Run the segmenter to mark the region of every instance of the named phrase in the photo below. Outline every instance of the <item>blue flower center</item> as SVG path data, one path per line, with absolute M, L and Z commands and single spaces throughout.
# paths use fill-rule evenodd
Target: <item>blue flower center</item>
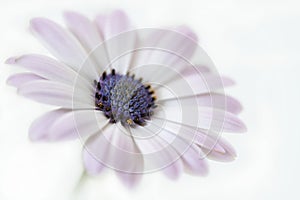
M 154 92 L 151 89 L 150 85 L 144 85 L 141 79 L 137 80 L 133 77 L 135 75 L 129 76 L 129 74 L 123 75 L 117 74 L 114 69 L 110 74 L 103 73 L 98 82 L 95 81 L 96 86 L 95 99 L 95 104 L 97 109 L 103 112 L 106 117 L 109 118 L 111 123 L 115 123 L 119 121 L 126 126 L 145 125 L 147 119 L 149 119 L 152 114 L 155 107 L 155 97 L 153 96 Z

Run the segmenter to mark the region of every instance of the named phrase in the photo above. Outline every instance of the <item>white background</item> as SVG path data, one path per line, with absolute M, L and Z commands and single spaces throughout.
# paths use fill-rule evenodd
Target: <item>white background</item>
M 300 170 L 300 131 L 299 127 L 300 99 L 299 89 L 300 77 L 300 4 L 296 1 L 237 0 L 233 1 L 197 0 L 172 1 L 160 0 L 142 1 L 138 0 L 118 1 L 41 0 L 37 1 L 27 0 L 0 0 L 0 75 L 0 200 L 23 199 L 37 200 L 63 199 L 192 199 L 220 199 L 227 200 L 242 199 L 246 200 L 261 199 L 300 199 L 299 190 Z M 112 173 L 105 173 L 96 178 L 87 180 L 78 190 L 76 186 L 82 172 L 81 153 L 81 145 L 79 141 L 55 143 L 33 143 L 28 140 L 27 132 L 31 122 L 38 116 L 51 108 L 17 96 L 15 89 L 7 86 L 5 82 L 9 74 L 16 70 L 10 66 L 3 64 L 7 57 L 31 52 L 48 54 L 46 50 L 31 36 L 27 28 L 30 18 L 38 16 L 48 17 L 62 23 L 62 10 L 75 10 L 92 17 L 101 12 L 106 12 L 115 8 L 123 8 L 138 27 L 154 27 L 166 25 L 187 24 L 195 30 L 200 38 L 200 43 L 214 61 L 219 71 L 231 77 L 237 82 L 237 86 L 226 91 L 240 99 L 244 107 L 241 117 L 248 125 L 248 133 L 240 135 L 230 134 L 225 136 L 236 147 L 239 156 L 236 161 L 229 163 L 210 162 L 210 174 L 204 178 L 184 175 L 176 182 L 169 181 L 159 173 L 144 176 L 140 185 L 134 190 L 126 190 Z

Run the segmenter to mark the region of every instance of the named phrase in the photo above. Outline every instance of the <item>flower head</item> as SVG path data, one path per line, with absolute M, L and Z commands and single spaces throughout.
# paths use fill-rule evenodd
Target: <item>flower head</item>
M 24 55 L 8 59 L 6 64 L 17 64 L 30 72 L 10 75 L 7 82 L 18 89 L 19 94 L 34 100 L 60 107 L 43 115 L 32 124 L 29 130 L 30 139 L 34 141 L 53 141 L 80 138 L 84 143 L 83 160 L 86 171 L 90 174 L 96 174 L 108 167 L 114 169 L 122 181 L 129 186 L 135 185 L 144 173 L 160 170 L 170 178 L 177 179 L 182 170 L 198 175 L 205 175 L 208 169 L 205 158 L 223 161 L 233 160 L 236 154 L 232 147 L 220 136 L 220 132 L 245 132 L 245 126 L 236 116 L 241 110 L 241 106 L 237 100 L 223 93 L 223 87 L 232 85 L 233 81 L 218 74 L 209 58 L 198 45 L 196 35 L 186 26 L 164 29 L 133 29 L 127 16 L 121 11 L 114 11 L 107 15 L 100 15 L 93 21 L 77 13 L 67 11 L 64 16 L 69 30 L 47 19 L 37 17 L 31 21 L 30 28 L 33 33 L 56 58 L 36 54 Z

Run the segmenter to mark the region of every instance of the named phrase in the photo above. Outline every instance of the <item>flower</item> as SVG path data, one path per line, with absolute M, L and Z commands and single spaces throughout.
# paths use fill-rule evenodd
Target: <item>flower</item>
M 120 180 L 130 187 L 136 185 L 144 173 L 160 170 L 171 179 L 177 179 L 183 170 L 196 175 L 205 175 L 208 170 L 206 158 L 221 161 L 231 161 L 237 156 L 230 144 L 220 137 L 220 132 L 245 132 L 245 125 L 236 116 L 241 110 L 241 105 L 237 100 L 223 93 L 223 87 L 233 85 L 233 80 L 218 75 L 206 53 L 197 44 L 197 37 L 190 28 L 183 26 L 165 29 L 134 29 L 125 13 L 118 10 L 109 14 L 97 16 L 93 22 L 80 14 L 68 11 L 64 15 L 68 30 L 45 18 L 36 18 L 31 21 L 30 28 L 32 32 L 56 58 L 35 54 L 25 55 L 9 58 L 6 63 L 20 66 L 30 72 L 14 74 L 8 78 L 7 83 L 17 88 L 19 94 L 42 103 L 58 106 L 58 108 L 45 114 L 33 122 L 29 130 L 29 136 L 32 141 L 54 141 L 80 138 L 84 143 L 83 160 L 86 171 L 93 176 L 108 167 L 114 169 Z

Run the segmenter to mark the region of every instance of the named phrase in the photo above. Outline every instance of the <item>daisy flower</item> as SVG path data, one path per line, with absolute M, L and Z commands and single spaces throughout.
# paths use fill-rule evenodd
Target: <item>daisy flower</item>
M 80 14 L 73 12 L 64 12 L 67 29 L 50 20 L 43 18 L 33 18 L 30 23 L 30 29 L 54 57 L 35 54 L 30 54 L 9 58 L 6 63 L 20 66 L 27 71 L 9 76 L 7 83 L 17 88 L 18 94 L 39 102 L 57 107 L 34 121 L 29 129 L 29 136 L 32 141 L 59 141 L 79 138 L 83 144 L 83 162 L 86 172 L 91 175 L 95 175 L 107 168 L 113 169 L 124 184 L 129 187 L 136 186 L 143 174 L 160 170 L 169 178 L 176 180 L 183 171 L 196 175 L 205 175 L 208 171 L 206 160 L 231 161 L 237 156 L 230 144 L 220 137 L 222 132 L 240 133 L 245 131 L 245 124 L 236 116 L 241 110 L 240 102 L 225 94 L 222 88 L 233 85 L 233 80 L 218 74 L 212 62 L 203 50 L 197 45 L 197 37 L 193 31 L 186 26 L 171 27 L 163 29 L 134 29 L 125 13 L 119 10 L 104 15 L 98 15 L 93 21 Z

